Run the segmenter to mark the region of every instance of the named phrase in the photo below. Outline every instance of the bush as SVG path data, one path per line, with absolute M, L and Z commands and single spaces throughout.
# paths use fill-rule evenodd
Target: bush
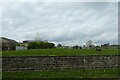
M 51 43 L 39 42 L 30 42 L 28 48 L 31 49 L 41 49 L 54 48 L 55 46 L 55 44 Z
M 73 46 L 73 49 L 79 49 L 79 47 L 80 46 L 77 45 Z
M 30 42 L 28 48 L 29 49 L 36 49 L 37 47 L 36 42 Z

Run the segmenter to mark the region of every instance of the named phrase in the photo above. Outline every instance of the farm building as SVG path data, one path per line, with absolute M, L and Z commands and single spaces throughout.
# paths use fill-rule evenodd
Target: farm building
M 27 50 L 28 48 L 28 43 L 18 43 L 16 46 L 16 50 Z
M 16 50 L 26 50 L 29 49 L 25 46 L 16 46 Z
M 15 50 L 15 47 L 17 43 L 17 41 L 3 37 L 0 37 L 0 50 Z

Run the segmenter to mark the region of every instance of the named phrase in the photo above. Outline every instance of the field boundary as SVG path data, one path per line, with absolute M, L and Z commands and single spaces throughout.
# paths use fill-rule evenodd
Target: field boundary
M 118 68 L 119 65 L 118 60 L 120 57 L 119 55 L 87 55 L 85 56 L 8 56 L 10 57 L 6 56 L 3 56 L 2 59 L 2 70 L 5 71 L 15 71 L 28 70 L 26 71 L 31 70 L 59 70 L 76 69 L 84 69 L 101 68 Z

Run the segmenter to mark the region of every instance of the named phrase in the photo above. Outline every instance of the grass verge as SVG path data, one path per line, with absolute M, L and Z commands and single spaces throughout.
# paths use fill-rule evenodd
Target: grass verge
M 10 72 L 3 72 L 2 75 L 3 78 L 118 78 L 118 69 L 82 69 L 78 70 L 61 70 L 63 71 L 58 70 L 44 71 L 24 71 Z

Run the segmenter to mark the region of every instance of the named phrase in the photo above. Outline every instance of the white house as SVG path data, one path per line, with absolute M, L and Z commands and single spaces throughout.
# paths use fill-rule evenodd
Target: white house
M 25 46 L 16 46 L 16 50 L 26 50 L 29 49 Z
M 18 43 L 20 44 L 16 46 L 16 50 L 27 50 L 28 48 L 28 43 Z

